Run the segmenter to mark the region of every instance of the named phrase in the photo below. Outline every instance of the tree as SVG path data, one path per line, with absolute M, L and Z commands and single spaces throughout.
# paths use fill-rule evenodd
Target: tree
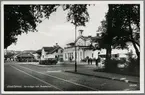
M 23 33 L 27 33 L 31 31 L 31 32 L 36 31 L 36 26 L 41 22 L 43 17 L 49 18 L 50 14 L 55 11 L 56 11 L 58 5 L 42 5 L 44 6 L 40 5 L 4 5 L 4 47 L 5 49 L 10 45 L 13 43 L 15 43 L 17 40 L 17 36 L 22 34 Z
M 140 13 L 140 9 L 139 5 L 133 4 L 127 5 L 129 4 L 109 4 L 109 9 L 107 14 L 106 15 L 106 20 L 102 21 L 102 25 L 98 28 L 98 31 L 102 31 L 103 33 L 103 34 L 102 38 L 101 43 L 104 43 L 100 45 L 102 49 L 103 48 L 106 48 L 107 51 L 106 56 L 106 65 L 110 65 L 108 64 L 111 57 L 111 49 L 114 48 L 127 48 L 127 43 L 130 42 L 132 43 L 136 51 L 136 53 L 138 57 L 138 62 L 140 57 L 139 54 L 139 50 L 140 44 L 139 46 L 139 41 L 140 35 L 139 37 L 140 23 L 140 19 L 139 21 Z
M 139 4 L 129 4 L 131 5 L 127 4 L 116 4 L 118 5 L 113 5 L 113 16 L 112 14 L 113 22 L 113 26 L 114 34 L 117 36 L 113 39 L 114 41 L 114 43 L 123 47 L 125 46 L 125 43 L 130 42 L 132 43 L 136 52 L 138 59 L 139 61 L 140 55 L 139 47 L 140 48 L 139 42 L 141 41 L 139 41 L 140 35 L 139 37 L 140 31 L 140 8 Z

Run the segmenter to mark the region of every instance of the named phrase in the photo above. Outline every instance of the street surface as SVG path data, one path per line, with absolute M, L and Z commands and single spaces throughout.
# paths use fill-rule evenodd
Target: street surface
M 136 90 L 138 89 L 136 84 L 126 83 L 121 81 L 111 80 L 103 78 L 99 78 L 91 76 L 82 75 L 73 73 L 65 72 L 67 70 L 74 70 L 74 65 L 52 65 L 43 66 L 45 65 L 40 66 L 40 65 L 29 64 L 11 63 L 5 63 L 4 66 L 4 90 L 7 91 L 121 91 L 132 90 Z M 87 70 L 91 68 L 96 68 L 94 67 L 88 67 L 85 65 L 79 65 L 77 69 L 86 68 L 86 70 Z

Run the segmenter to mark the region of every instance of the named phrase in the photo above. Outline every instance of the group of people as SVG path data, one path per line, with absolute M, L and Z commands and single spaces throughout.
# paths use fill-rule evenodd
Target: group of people
M 97 67 L 98 63 L 102 60 L 101 59 L 99 56 L 96 60 L 96 57 L 95 59 L 89 58 L 87 55 L 87 61 L 89 66 L 91 63 L 91 66 L 94 59 L 96 65 Z
M 93 59 L 88 57 L 87 55 L 87 59 L 88 65 L 91 64 L 92 66 L 92 63 Z

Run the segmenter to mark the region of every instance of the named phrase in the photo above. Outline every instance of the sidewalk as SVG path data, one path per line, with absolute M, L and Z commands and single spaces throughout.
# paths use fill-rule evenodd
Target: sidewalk
M 64 71 L 66 72 L 78 74 L 89 76 L 95 77 L 108 79 L 113 80 L 120 81 L 128 83 L 133 83 L 138 84 L 139 82 L 139 77 L 135 76 L 131 76 L 118 74 L 113 73 L 101 72 L 94 71 L 94 68 L 78 68 L 76 73 L 74 70 Z

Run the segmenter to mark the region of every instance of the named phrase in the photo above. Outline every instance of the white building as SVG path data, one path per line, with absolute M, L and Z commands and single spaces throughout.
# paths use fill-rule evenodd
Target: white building
M 56 45 L 57 46 L 49 47 L 43 47 L 41 51 L 41 58 L 40 56 L 41 60 L 46 60 L 50 58 L 57 58 L 59 60 L 63 58 L 63 50 L 60 46 Z
M 97 42 L 100 38 L 101 34 L 100 32 L 96 34 L 98 35 L 94 37 L 88 36 L 83 36 L 82 33 L 84 31 L 79 31 L 79 35 L 76 40 L 77 41 L 69 43 L 68 42 L 67 47 L 64 48 L 63 57 L 64 61 L 75 61 L 75 42 L 76 44 L 76 50 L 77 54 L 76 56 L 76 60 L 79 62 L 86 59 L 88 57 L 93 59 L 97 59 L 99 55 L 100 56 L 103 56 L 105 58 L 106 53 L 106 49 L 96 50 L 98 49 L 91 48 L 93 47 L 91 46 L 96 47 L 98 46 L 98 42 Z M 121 58 L 125 57 L 124 58 L 128 56 L 127 54 L 131 51 L 133 51 L 134 56 L 135 54 L 135 52 L 133 47 L 129 42 L 129 49 L 112 49 L 112 53 L 111 51 L 112 56 L 116 56 Z
M 94 54 L 94 51 L 92 48 L 92 46 L 96 46 L 98 43 L 96 41 L 97 37 L 85 36 L 82 35 L 82 32 L 84 31 L 79 31 L 79 35 L 76 40 L 75 42 L 70 43 L 67 44 L 67 47 L 64 48 L 63 57 L 64 61 L 75 61 L 75 44 L 76 42 L 76 50 L 77 54 L 76 55 L 76 59 L 77 61 L 81 61 L 87 58 L 87 57 L 91 58 L 95 58 L 97 56 L 93 56 L 97 54 Z M 99 52 L 96 52 L 97 51 L 99 50 L 96 50 L 95 52 L 95 53 L 99 54 L 97 53 Z

